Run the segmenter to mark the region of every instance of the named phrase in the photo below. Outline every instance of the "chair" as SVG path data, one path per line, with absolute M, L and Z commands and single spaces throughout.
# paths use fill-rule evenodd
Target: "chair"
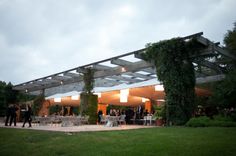
M 143 125 L 147 125 L 147 116 L 144 116 L 143 121 Z
M 86 115 L 82 118 L 81 119 L 81 123 L 84 124 L 89 124 L 89 117 L 90 116 Z
M 106 124 L 107 122 L 106 116 L 104 115 L 100 115 L 101 120 L 100 123 L 102 124 Z
M 126 119 L 125 121 L 126 115 L 121 115 L 118 121 L 120 125 L 121 124 L 123 123 L 126 124 Z
M 34 116 L 33 118 L 32 116 L 32 122 L 31 120 L 32 125 L 38 126 L 40 121 L 39 122 L 39 117 L 38 116 Z

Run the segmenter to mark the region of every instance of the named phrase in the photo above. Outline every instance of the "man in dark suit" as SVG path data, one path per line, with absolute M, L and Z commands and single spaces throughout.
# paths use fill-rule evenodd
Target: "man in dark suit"
M 13 107 L 11 107 L 10 112 L 10 127 L 12 124 L 12 122 L 14 122 L 14 126 L 16 126 L 16 112 L 18 109 L 16 105 L 13 105 Z
M 8 105 L 6 112 L 6 115 L 5 126 L 8 126 L 9 119 L 11 114 L 11 105 Z
M 26 122 L 30 123 L 29 124 L 29 127 L 31 127 L 31 123 L 32 119 L 31 118 L 32 110 L 30 106 L 28 106 L 27 111 L 25 113 L 24 118 L 24 122 L 22 127 L 24 127 Z

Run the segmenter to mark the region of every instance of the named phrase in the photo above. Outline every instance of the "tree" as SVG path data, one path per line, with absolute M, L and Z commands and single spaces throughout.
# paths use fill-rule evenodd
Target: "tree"
M 17 98 L 18 92 L 12 89 L 12 84 L 9 82 L 7 85 L 6 82 L 2 81 L 0 81 L 0 116 L 4 116 L 5 114 L 6 109 L 8 104 L 12 103 L 16 103 L 17 102 Z
M 228 30 L 226 34 L 225 33 L 224 41 L 225 47 L 230 53 L 231 54 L 235 56 L 236 58 L 236 21 L 234 24 L 233 30 Z M 222 57 L 220 58 L 219 58 L 221 62 L 225 62 L 225 64 L 224 64 L 228 72 L 233 71 L 231 70 L 236 70 L 236 62 L 235 60 Z
M 226 78 L 222 81 L 216 84 L 214 88 L 213 95 L 210 100 L 211 100 L 211 103 L 221 108 L 225 108 L 236 107 L 236 65 L 236 61 L 233 59 L 230 60 L 222 57 L 221 60 L 226 61 L 225 64 L 226 69 L 227 67 L 227 71 Z M 232 55 L 236 56 L 236 21 L 234 24 L 233 30 L 228 30 L 228 31 L 225 35 L 224 39 L 225 49 L 227 49 Z
M 233 30 L 228 30 L 228 31 L 225 35 L 224 39 L 224 43 L 226 47 L 232 54 L 236 55 L 236 21 L 234 24 Z

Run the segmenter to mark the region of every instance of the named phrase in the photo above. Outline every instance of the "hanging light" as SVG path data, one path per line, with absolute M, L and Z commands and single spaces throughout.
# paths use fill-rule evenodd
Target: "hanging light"
M 148 101 L 150 100 L 146 98 L 142 98 L 142 102 L 145 103 L 147 101 Z
M 126 72 L 126 70 L 123 66 L 121 69 L 121 72 Z
M 165 100 L 163 99 L 159 99 L 155 101 L 161 102 L 165 102 Z
M 60 97 L 58 98 L 54 98 L 54 102 L 61 102 L 61 98 Z
M 128 102 L 128 96 L 120 94 L 120 101 L 121 103 L 125 103 Z
M 101 93 L 93 93 L 99 97 L 97 98 L 101 98 Z
M 155 87 L 155 91 L 164 91 L 164 89 L 163 85 L 156 85 Z
M 120 89 L 120 94 L 128 96 L 129 94 L 129 89 L 122 89 L 121 91 Z
M 71 95 L 71 100 L 78 100 L 79 99 L 79 95 L 73 95 L 72 97 Z
M 122 89 L 124 90 L 120 90 L 120 101 L 121 103 L 125 103 L 128 102 L 129 89 Z

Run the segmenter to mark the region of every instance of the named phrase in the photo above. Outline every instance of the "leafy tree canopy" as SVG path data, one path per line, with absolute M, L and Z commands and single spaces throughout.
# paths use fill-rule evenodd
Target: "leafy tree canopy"
M 216 84 L 214 88 L 213 95 L 210 100 L 211 100 L 211 103 L 221 108 L 225 108 L 236 107 L 236 65 L 236 61 L 232 59 L 232 60 L 227 62 L 226 64 L 228 68 L 228 73 L 226 74 L 226 78 L 222 81 Z M 233 30 L 228 30 L 228 31 L 225 35 L 224 42 L 226 47 L 225 48 L 229 50 L 230 53 L 236 56 L 236 21 L 234 24 Z

